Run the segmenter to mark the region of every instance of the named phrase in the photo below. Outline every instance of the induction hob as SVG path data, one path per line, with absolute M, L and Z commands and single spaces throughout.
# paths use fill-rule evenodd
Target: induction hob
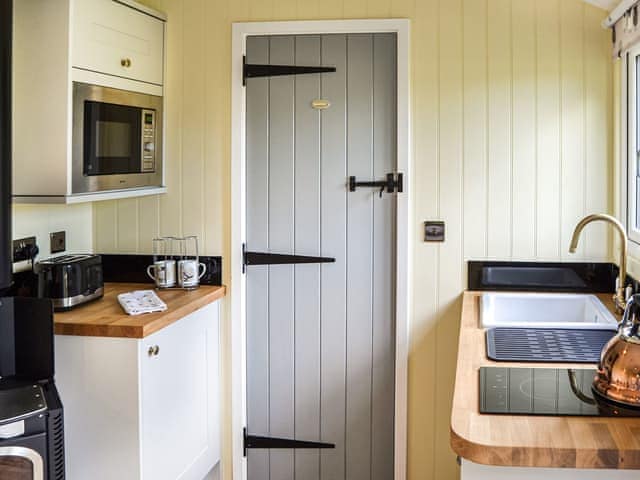
M 563 416 L 640 416 L 640 408 L 628 407 L 604 398 L 592 390 L 591 386 L 596 373 L 596 369 L 536 368 L 506 367 L 480 367 L 480 413 L 491 414 Z

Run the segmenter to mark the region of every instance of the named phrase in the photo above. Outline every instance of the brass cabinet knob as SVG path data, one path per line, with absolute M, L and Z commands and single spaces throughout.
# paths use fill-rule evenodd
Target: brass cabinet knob
M 127 58 L 123 58 L 122 60 L 121 58 L 121 66 L 127 68 L 131 67 L 131 59 Z
M 149 357 L 153 356 L 157 356 L 159 353 L 160 349 L 158 345 L 153 345 L 155 346 L 150 346 L 148 349 L 148 355 Z

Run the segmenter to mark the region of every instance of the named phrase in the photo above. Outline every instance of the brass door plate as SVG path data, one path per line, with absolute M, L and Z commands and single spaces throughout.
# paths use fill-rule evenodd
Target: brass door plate
M 332 105 L 331 104 L 328 100 L 320 99 L 315 99 L 317 100 L 313 100 L 311 104 L 312 108 L 320 110 L 323 110 L 328 108 Z

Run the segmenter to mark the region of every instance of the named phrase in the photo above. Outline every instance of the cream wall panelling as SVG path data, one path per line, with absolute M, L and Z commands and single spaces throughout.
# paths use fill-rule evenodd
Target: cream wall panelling
M 14 205 L 12 218 L 13 222 L 12 230 L 14 239 L 35 236 L 39 247 L 39 258 L 47 258 L 51 255 L 49 233 L 66 230 L 66 245 L 68 253 L 89 253 L 93 251 L 93 237 L 91 227 L 93 220 L 91 204 L 81 204 L 68 206 L 60 205 Z M 32 268 L 29 263 L 26 268 Z
M 562 261 L 588 259 L 610 261 L 610 235 L 602 224 L 590 226 L 576 256 L 568 255 L 568 233 L 582 215 L 596 211 L 611 212 L 613 204 L 611 45 L 609 32 L 599 25 L 607 13 L 580 0 L 459 0 L 281 0 L 272 3 L 259 0 L 143 0 L 150 7 L 167 12 L 167 71 L 165 85 L 167 195 L 93 203 L 95 249 L 102 252 L 150 252 L 150 239 L 157 234 L 198 234 L 206 252 L 232 258 L 231 153 L 231 47 L 233 22 L 384 17 L 408 18 L 412 22 L 410 91 L 412 125 L 413 196 L 410 233 L 414 241 L 410 291 L 416 291 L 410 304 L 408 471 L 409 480 L 455 480 L 459 471 L 449 444 L 449 416 L 455 364 L 461 292 L 465 289 L 467 259 L 498 259 Z M 228 309 L 222 316 L 225 404 L 224 479 L 231 479 L 231 406 L 234 402 L 231 385 L 231 331 L 238 322 Z M 446 244 L 422 243 L 424 220 L 443 219 L 448 227 Z M 560 194 L 545 204 L 552 214 L 547 218 L 537 210 L 541 183 L 562 176 Z M 563 130 L 552 142 L 537 138 L 546 134 L 545 119 Z M 553 155 L 555 165 L 540 158 L 539 143 L 561 152 Z M 558 44 L 559 54 L 551 52 L 557 67 L 549 66 L 545 44 Z M 512 146 L 499 156 L 492 156 L 502 148 L 494 143 L 505 141 Z M 489 233 L 495 225 L 507 239 Z M 225 268 L 224 282 L 229 284 L 232 274 Z M 491 192 L 494 187 L 505 193 L 501 198 Z M 538 245 L 544 234 L 555 238 Z M 507 218 L 507 228 L 497 223 Z M 555 37 L 543 41 L 542 34 Z
M 103 192 L 96 194 L 73 194 L 71 174 L 72 156 L 72 82 L 77 81 L 161 96 L 163 92 L 164 60 L 164 22 L 160 13 L 150 16 L 151 9 L 130 0 L 125 4 L 107 0 L 28 0 L 14 3 L 14 48 L 13 89 L 14 157 L 13 180 L 14 203 L 73 203 L 158 194 L 166 191 L 165 187 Z M 132 58 L 131 67 L 121 66 L 121 57 Z M 100 13 L 100 21 L 90 16 L 96 11 Z
M 242 253 L 241 247 L 246 241 L 246 228 L 245 176 L 246 110 L 245 89 L 242 84 L 243 59 L 246 49 L 246 38 L 251 35 L 276 35 L 392 32 L 397 34 L 397 169 L 411 179 L 409 120 L 409 22 L 405 20 L 352 20 L 348 21 L 237 23 L 233 25 L 232 64 L 232 214 L 233 219 L 231 268 L 234 281 L 231 285 L 233 329 L 232 338 L 232 366 L 234 408 L 232 421 L 233 435 L 233 478 L 247 479 L 246 460 L 243 454 L 243 428 L 247 425 L 246 416 L 246 278 L 243 274 Z M 412 242 L 409 232 L 409 206 L 411 202 L 411 187 L 407 184 L 404 193 L 397 195 L 396 242 L 396 329 L 395 382 L 395 421 L 394 480 L 406 479 L 407 431 L 407 379 L 409 312 L 410 299 L 409 295 L 410 255 Z

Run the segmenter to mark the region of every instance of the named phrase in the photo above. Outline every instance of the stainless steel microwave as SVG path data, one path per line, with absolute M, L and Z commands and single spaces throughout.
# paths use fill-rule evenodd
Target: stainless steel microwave
M 72 177 L 72 192 L 76 194 L 163 186 L 162 128 L 163 122 L 162 97 L 105 87 L 73 82 Z

